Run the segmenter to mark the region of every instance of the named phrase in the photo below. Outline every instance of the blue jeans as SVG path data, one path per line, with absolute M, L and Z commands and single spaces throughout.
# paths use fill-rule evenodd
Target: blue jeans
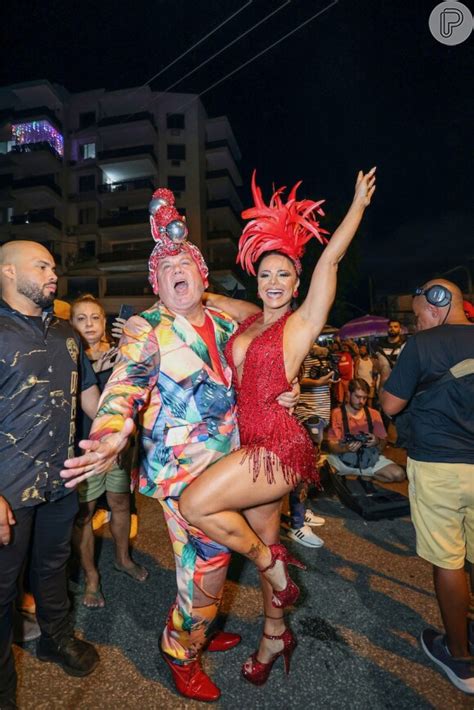
M 306 508 L 306 503 L 308 484 L 305 482 L 301 482 L 289 495 L 290 519 L 290 525 L 293 530 L 303 527 Z
M 289 494 L 290 520 L 290 525 L 293 530 L 303 527 L 306 508 L 306 501 L 308 489 L 308 483 L 302 482 Z M 303 423 L 315 444 L 319 447 L 322 441 L 324 430 L 328 424 L 325 419 L 318 417 L 312 417 Z

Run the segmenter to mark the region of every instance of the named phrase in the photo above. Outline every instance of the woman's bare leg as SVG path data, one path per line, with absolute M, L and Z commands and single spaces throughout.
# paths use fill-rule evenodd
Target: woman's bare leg
M 246 520 L 265 545 L 277 544 L 279 540 L 281 509 L 282 500 L 243 511 Z M 276 608 L 272 605 L 272 587 L 262 574 L 260 580 L 264 606 L 264 632 L 270 635 L 277 636 L 282 634 L 286 627 L 284 619 L 283 610 Z M 283 641 L 272 641 L 262 636 L 259 646 L 257 658 L 261 663 L 268 663 L 274 654 L 283 649 Z
M 204 472 L 187 487 L 181 495 L 179 505 L 181 513 L 188 522 L 201 530 L 211 539 L 251 559 L 261 571 L 271 563 L 271 552 L 269 548 L 252 529 L 239 511 L 279 501 L 294 485 L 285 481 L 281 468 L 278 464 L 273 467 L 275 483 L 269 484 L 266 478 L 263 463 L 256 481 L 253 481 L 253 465 L 247 457 L 243 460 L 243 452 L 239 450 L 222 459 Z M 279 559 L 273 567 L 264 574 L 275 590 L 284 590 L 287 582 L 283 564 Z
M 148 576 L 148 571 L 143 567 L 134 562 L 130 555 L 129 533 L 130 531 L 130 493 L 116 493 L 107 491 L 106 495 L 111 511 L 110 529 L 115 545 L 115 558 L 116 562 L 119 566 L 129 570 L 130 574 L 138 581 L 145 581 Z
M 100 578 L 98 570 L 95 564 L 95 539 L 92 524 L 92 518 L 98 501 L 94 500 L 80 504 L 79 512 L 76 518 L 73 530 L 72 542 L 79 556 L 81 566 L 84 572 L 85 580 L 85 589 L 83 597 L 83 603 L 87 608 L 104 607 L 104 601 L 100 593 Z

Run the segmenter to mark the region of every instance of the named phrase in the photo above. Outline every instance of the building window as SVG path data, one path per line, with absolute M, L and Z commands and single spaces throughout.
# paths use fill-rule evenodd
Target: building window
M 185 128 L 185 114 L 167 114 L 167 129 L 177 129 L 181 130 Z
M 96 221 L 96 212 L 95 207 L 89 207 L 87 208 L 83 208 L 79 210 L 79 224 L 82 225 L 94 224 Z
M 79 114 L 79 129 L 87 128 L 95 124 L 96 120 L 96 115 L 94 111 L 90 111 L 88 112 L 84 112 Z
M 0 154 L 6 154 L 10 152 L 15 144 L 15 142 L 13 141 L 0 141 Z
M 167 144 L 167 158 L 170 160 L 186 160 L 186 146 L 183 144 Z
M 96 159 L 96 143 L 88 143 L 80 146 L 80 155 L 82 160 L 91 159 Z
M 79 243 L 79 256 L 84 258 L 91 257 L 95 256 L 96 249 L 96 245 L 95 241 L 91 240 L 92 241 L 87 241 Z
M 186 180 L 185 176 L 168 176 L 167 181 L 169 189 L 173 191 L 181 192 L 186 189 Z
M 7 224 L 10 222 L 11 218 L 13 215 L 13 208 L 11 207 L 3 207 L 1 208 L 0 209 L 0 224 Z
M 95 190 L 95 174 L 79 176 L 79 192 L 87 192 Z

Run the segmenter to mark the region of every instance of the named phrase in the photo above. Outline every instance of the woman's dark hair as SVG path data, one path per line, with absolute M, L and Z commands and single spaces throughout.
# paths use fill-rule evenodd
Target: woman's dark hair
M 360 378 L 354 378 L 350 380 L 348 387 L 350 393 L 352 393 L 359 389 L 363 391 L 368 395 L 370 394 L 370 387 L 368 383 L 364 379 Z

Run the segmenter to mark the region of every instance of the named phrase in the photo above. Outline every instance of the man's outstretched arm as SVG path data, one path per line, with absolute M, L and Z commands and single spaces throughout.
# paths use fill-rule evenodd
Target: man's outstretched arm
M 150 391 L 155 385 L 159 375 L 160 358 L 159 353 L 159 346 L 152 327 L 142 317 L 132 317 L 127 323 L 120 343 L 119 356 L 111 376 L 102 394 L 97 414 L 93 422 L 89 439 L 79 442 L 79 447 L 85 452 L 80 456 L 66 460 L 60 475 L 66 482 L 66 487 L 71 488 L 89 477 L 107 472 L 116 461 L 118 454 L 126 448 L 130 436 L 135 429 L 134 420 L 136 415 L 147 403 Z
M 204 292 L 202 299 L 204 304 L 208 306 L 216 308 L 228 314 L 232 319 L 238 323 L 241 323 L 249 317 L 262 311 L 260 308 L 254 304 L 240 299 L 235 299 L 224 295 L 207 292 Z

